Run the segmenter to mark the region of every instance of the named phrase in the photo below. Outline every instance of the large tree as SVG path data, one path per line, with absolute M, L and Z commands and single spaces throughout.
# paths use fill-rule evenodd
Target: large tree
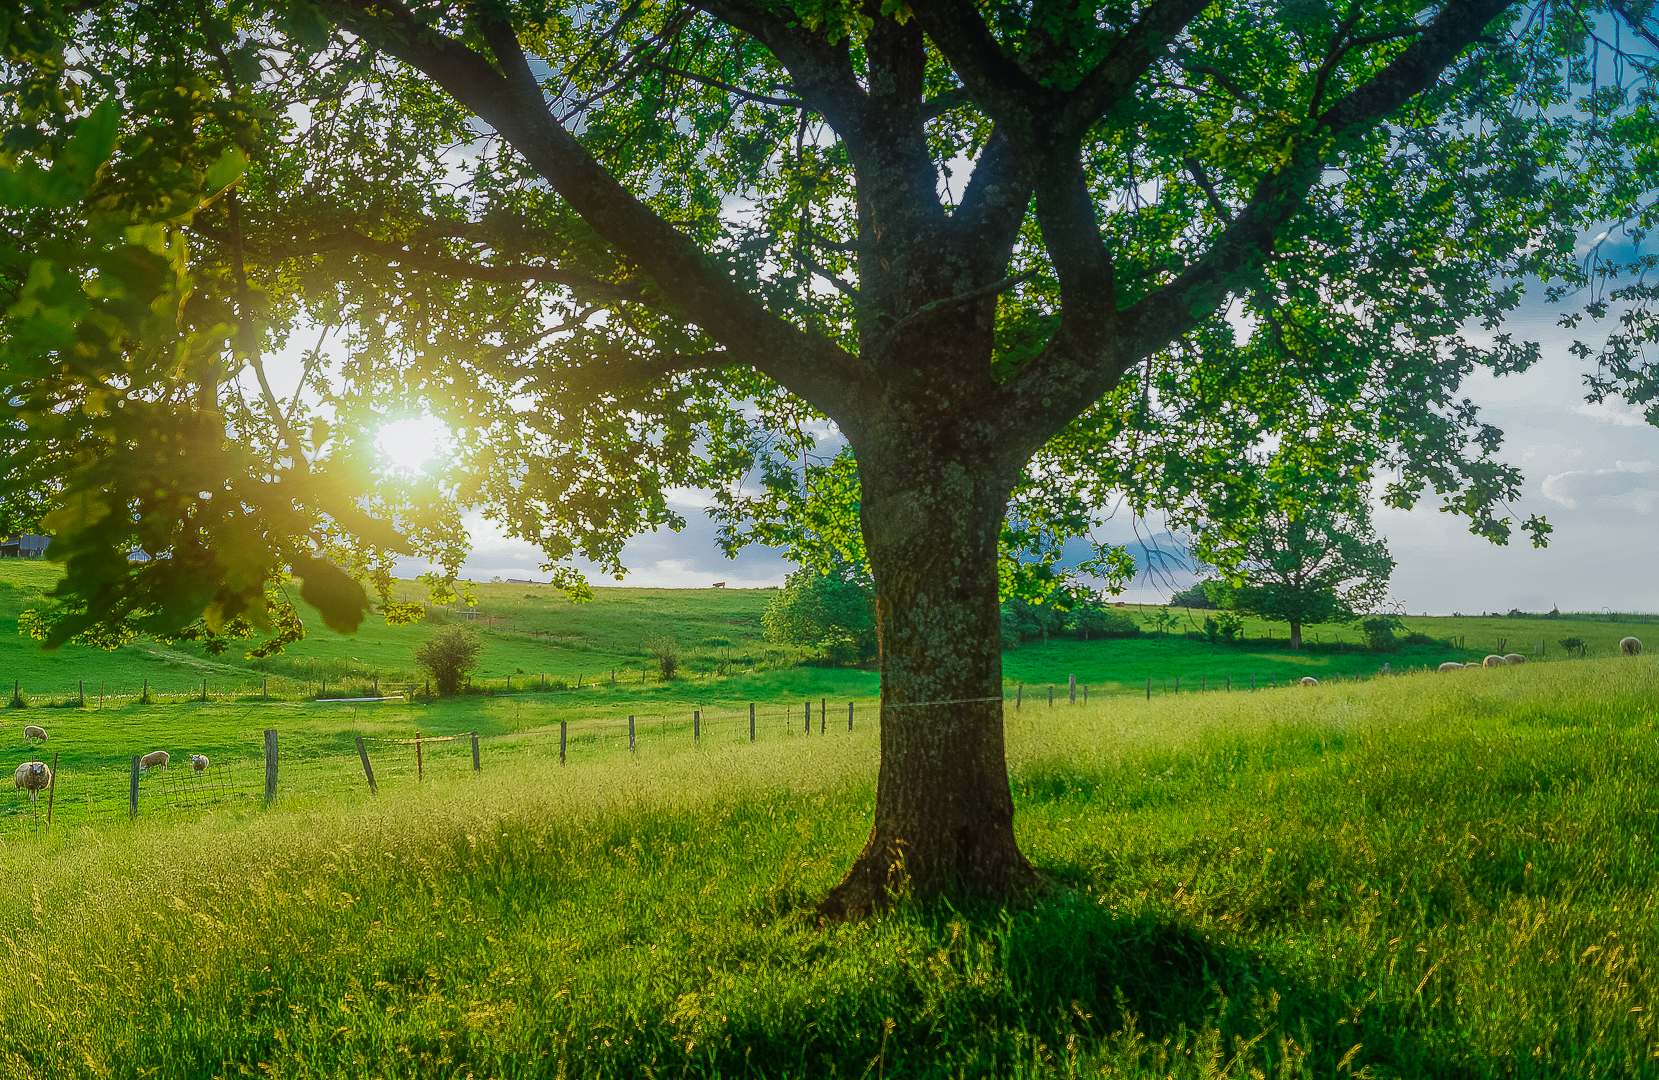
M 1606 38 L 1616 26 L 1653 39 L 1648 7 L 1601 2 L 1152 0 L 1140 3 L 763 0 L 561 5 L 538 1 L 200 0 L 197 4 L 37 3 L 0 20 L 12 86 L 5 144 L 12 304 L 6 358 L 9 520 L 46 520 L 68 569 L 49 643 L 73 636 L 272 625 L 282 607 L 271 574 L 296 570 L 336 625 L 352 626 L 369 600 L 348 577 L 384 575 L 388 550 L 453 548 L 453 504 L 479 505 L 558 562 L 578 551 L 614 568 L 623 538 L 677 520 L 664 495 L 674 485 L 713 489 L 731 541 L 803 538 L 800 514 L 823 500 L 807 452 L 827 419 L 857 460 L 846 494 L 874 580 L 882 665 L 881 763 L 872 833 L 824 911 L 850 913 L 881 904 L 901 867 L 915 893 L 1019 891 L 1035 879 L 1015 840 L 1003 737 L 998 592 L 1043 585 L 1007 555 L 1051 544 L 1116 491 L 1146 511 L 1259 487 L 1264 446 L 1293 435 L 1318 472 L 1394 471 L 1389 501 L 1408 506 L 1431 488 L 1486 536 L 1506 540 L 1519 473 L 1495 459 L 1500 437 L 1455 390 L 1472 369 L 1523 370 L 1538 350 L 1495 329 L 1530 277 L 1572 286 L 1588 280 L 1573 245 L 1592 223 L 1649 221 L 1652 171 L 1647 65 Z M 454 491 L 432 491 L 376 473 L 372 437 L 387 416 L 422 409 L 448 421 L 461 449 Z M 302 390 L 286 398 L 262 360 L 301 328 L 335 337 L 307 351 Z M 1603 393 L 1645 372 L 1627 349 Z

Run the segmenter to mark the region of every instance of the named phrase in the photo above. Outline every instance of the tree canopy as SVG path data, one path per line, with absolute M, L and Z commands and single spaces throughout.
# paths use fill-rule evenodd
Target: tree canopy
M 1431 492 L 1494 541 L 1549 528 L 1507 513 L 1521 478 L 1458 385 L 1474 370 L 1523 371 L 1539 348 L 1500 329 L 1529 282 L 1591 294 L 1588 317 L 1633 310 L 1605 346 L 1589 392 L 1654 400 L 1641 259 L 1579 258 L 1578 237 L 1595 228 L 1638 243 L 1653 223 L 1652 10 L 1620 0 L 1594 2 L 1157 0 L 1100 4 L 739 0 L 558 6 L 538 0 L 404 5 L 393 0 L 201 0 L 196 5 L 32 0 L 0 14 L 0 55 L 9 85 L 0 150 L 7 312 L 2 349 L 6 525 L 48 528 L 67 571 L 46 642 L 133 632 L 293 635 L 280 584 L 293 572 L 333 626 L 356 626 L 376 585 L 389 615 L 392 553 L 429 553 L 452 571 L 462 556 L 456 508 L 476 505 L 563 568 L 578 553 L 618 571 L 621 543 L 642 528 L 679 524 L 668 491 L 709 490 L 728 539 L 857 547 L 873 576 L 883 673 L 883 754 L 874 831 L 827 913 L 880 905 L 898 866 L 918 891 L 1023 889 L 1033 874 L 1014 841 L 1000 718 L 999 594 L 1047 589 L 1056 547 L 1118 493 L 1139 511 L 1250 506 L 1280 474 L 1355 481 L 1388 472 L 1387 503 L 1406 507 Z M 451 426 L 459 453 L 447 476 L 409 478 L 383 468 L 372 442 L 387 418 L 426 412 Z M 300 353 L 297 387 L 272 378 L 280 349 Z M 831 434 L 847 443 L 844 459 L 809 456 Z

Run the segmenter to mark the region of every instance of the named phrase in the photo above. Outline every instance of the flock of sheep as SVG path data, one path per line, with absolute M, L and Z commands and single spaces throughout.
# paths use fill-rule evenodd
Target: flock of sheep
M 1441 673 L 1480 667 L 1492 668 L 1526 663 L 1526 656 L 1518 653 L 1509 653 L 1504 655 L 1493 654 L 1487 655 L 1480 664 L 1465 664 L 1457 662 L 1444 662 L 1437 669 Z M 1622 655 L 1635 656 L 1642 652 L 1642 642 L 1637 638 L 1630 635 L 1621 639 L 1618 646 Z M 1305 687 L 1319 686 L 1319 680 L 1311 676 L 1306 676 L 1297 680 L 1298 684 Z
M 1456 662 L 1448 662 L 1440 664 L 1437 671 L 1446 672 L 1478 667 L 1497 667 L 1525 663 L 1525 655 L 1517 653 L 1510 653 L 1505 655 L 1491 654 L 1486 656 L 1480 664 L 1464 664 Z M 1636 656 L 1642 652 L 1642 642 L 1634 636 L 1628 636 L 1621 639 L 1618 645 L 1620 653 L 1627 656 Z
M 52 782 L 52 769 L 42 761 L 31 761 L 20 764 L 14 773 L 14 789 L 28 792 L 31 802 L 37 801 L 40 793 L 48 789 Z M 144 755 L 139 760 L 139 772 L 146 775 L 153 767 L 157 772 L 165 770 L 170 762 L 170 753 L 164 750 L 157 750 Z M 23 730 L 24 738 L 34 746 L 47 742 L 48 735 L 45 729 L 37 725 L 28 725 Z M 210 758 L 206 755 L 191 753 L 189 757 L 194 775 L 199 776 L 211 765 Z

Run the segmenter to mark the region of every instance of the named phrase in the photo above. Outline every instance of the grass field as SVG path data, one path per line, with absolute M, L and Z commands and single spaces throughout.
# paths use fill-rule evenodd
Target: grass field
M 581 685 L 582 693 L 561 696 L 562 708 L 611 716 L 639 708 L 726 706 L 824 696 L 842 699 L 874 696 L 880 682 L 874 672 L 805 666 L 800 652 L 766 644 L 760 619 L 775 590 L 682 590 L 598 588 L 593 603 L 575 605 L 550 586 L 475 585 L 484 651 L 474 685 L 499 690 Z M 1303 651 L 1288 650 L 1283 627 L 1247 619 L 1241 642 L 1214 646 L 1179 636 L 1200 626 L 1205 612 L 1174 609 L 1181 621 L 1174 634 L 1110 641 L 1035 641 L 1004 654 L 1005 685 L 1010 698 L 1019 686 L 1046 699 L 1046 688 L 1074 676 L 1095 695 L 1144 693 L 1147 679 L 1162 693 L 1218 686 L 1280 683 L 1309 674 L 1325 679 L 1371 675 L 1387 663 L 1395 670 L 1479 659 L 1492 651 L 1519 651 L 1536 660 L 1564 659 L 1561 638 L 1582 637 L 1592 657 L 1612 654 L 1620 637 L 1645 626 L 1596 618 L 1529 619 L 1407 617 L 1406 628 L 1452 644 L 1408 647 L 1385 655 L 1364 651 L 1352 626 L 1309 626 Z M 440 623 L 461 618 L 442 610 L 420 625 L 391 627 L 372 615 L 357 635 L 334 634 L 292 592 L 311 631 L 307 639 L 264 661 L 249 661 L 239 647 L 213 658 L 191 643 L 168 645 L 141 639 L 112 653 L 71 645 L 49 654 L 15 633 L 19 611 L 41 599 L 59 576 L 55 564 L 25 560 L 0 560 L 0 676 L 42 705 L 89 697 L 136 697 L 144 687 L 171 700 L 199 696 L 205 679 L 211 697 L 244 698 L 264 685 L 281 700 L 399 691 L 420 680 L 412 652 Z M 681 650 L 685 675 L 669 685 L 657 681 L 644 643 L 659 633 L 674 637 Z M 399 597 L 418 600 L 423 594 L 414 582 L 400 582 Z M 1152 610 L 1130 606 L 1125 610 L 1142 619 Z
M 1603 1077 L 1659 1075 L 1653 958 L 1659 945 L 1659 674 L 1650 658 L 1595 660 L 1246 693 L 1121 698 L 1007 714 L 1020 843 L 1053 883 L 1045 895 L 1009 907 L 901 905 L 886 917 L 850 925 L 818 924 L 810 906 L 844 871 L 868 827 L 879 732 L 872 718 L 826 735 L 718 729 L 696 747 L 666 724 L 634 759 L 617 738 L 572 744 L 566 766 L 519 698 L 443 702 L 420 714 L 428 731 L 481 729 L 493 737 L 476 777 L 454 742 L 422 784 L 401 771 L 373 798 L 352 770 L 346 706 L 194 706 L 62 714 L 86 726 L 52 742 L 94 741 L 108 721 L 185 723 L 232 742 L 281 713 L 285 751 L 310 755 L 268 811 L 247 798 L 113 822 L 10 831 L 0 851 L 10 902 L 0 906 L 0 1073 L 9 1077 L 1112 1076 L 1137 1077 Z M 358 708 L 354 730 L 392 733 L 412 718 Z

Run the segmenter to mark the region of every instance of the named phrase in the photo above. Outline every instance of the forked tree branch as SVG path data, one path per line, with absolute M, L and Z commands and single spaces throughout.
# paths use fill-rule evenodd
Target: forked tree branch
M 595 232 L 650 275 L 667 296 L 727 349 L 734 362 L 748 363 L 794 391 L 820 411 L 840 413 L 861 369 L 853 358 L 825 338 L 808 334 L 767 309 L 698 245 L 634 196 L 549 112 L 543 92 L 511 27 L 486 13 L 477 24 L 501 68 L 475 50 L 423 22 L 396 0 L 343 0 L 327 9 L 338 22 L 376 47 L 414 67 L 503 136 Z
M 1250 200 L 1206 252 L 1168 284 L 1144 297 L 1119 315 L 1119 333 L 1104 347 L 1078 335 L 1057 332 L 1047 348 L 1012 380 L 1009 422 L 1019 428 L 1020 445 L 1034 452 L 1068 421 L 1114 387 L 1128 366 L 1140 362 L 1199 325 L 1221 305 L 1239 275 L 1271 257 L 1278 229 L 1293 216 L 1318 178 L 1334 145 L 1379 123 L 1430 87 L 1466 47 L 1479 39 L 1486 26 L 1508 6 L 1508 0 L 1452 0 L 1400 56 L 1319 116 L 1313 130 L 1301 138 L 1290 162 L 1258 184 Z

